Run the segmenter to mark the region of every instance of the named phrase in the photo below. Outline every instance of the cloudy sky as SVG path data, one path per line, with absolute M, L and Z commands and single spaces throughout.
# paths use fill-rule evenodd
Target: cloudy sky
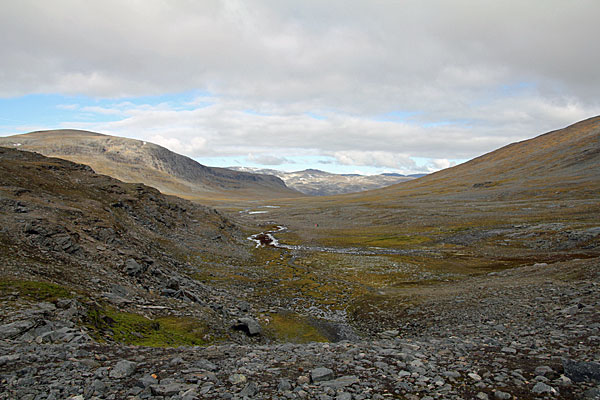
M 155 142 L 211 166 L 241 165 L 296 170 L 312 167 L 330 171 L 374 173 L 384 171 L 408 173 L 440 169 L 514 142 L 600 114 L 600 0 L 456 1 L 301 0 L 178 1 L 140 0 L 67 1 L 5 0 L 0 15 L 0 136 L 40 129 L 79 128 Z

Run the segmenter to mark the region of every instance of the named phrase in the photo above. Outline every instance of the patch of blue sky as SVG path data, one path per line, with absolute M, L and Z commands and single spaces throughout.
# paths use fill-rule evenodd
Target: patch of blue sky
M 498 91 L 505 94 L 509 94 L 509 95 L 536 88 L 536 84 L 534 82 L 520 81 L 522 82 L 517 82 L 510 84 L 504 84 L 499 86 Z
M 262 116 L 266 117 L 273 116 L 270 114 L 261 112 L 251 109 L 246 109 L 242 110 L 243 113 L 256 116 Z
M 311 112 L 305 112 L 304 114 L 314 119 L 319 120 L 325 120 L 328 118 L 324 116 L 317 113 Z
M 72 96 L 56 94 L 31 94 L 23 96 L 6 98 L 0 98 L 0 135 L 19 133 L 20 127 L 38 126 L 47 129 L 63 128 L 67 122 L 111 122 L 123 119 L 123 114 L 118 110 L 146 106 L 156 107 L 165 104 L 171 109 L 180 111 L 191 110 L 211 105 L 211 94 L 207 92 L 194 90 L 180 93 L 120 98 L 116 99 L 108 98 L 96 98 L 84 96 Z
M 57 106 L 64 103 L 76 103 L 79 99 L 58 95 L 44 95 L 36 94 L 10 98 L 0 98 L 0 119 L 4 124 L 16 126 L 21 125 L 38 125 L 59 126 L 66 116 L 72 116 L 72 110 L 65 110 L 57 109 Z
M 145 105 L 154 106 L 158 106 L 162 104 L 167 104 L 171 108 L 178 110 L 191 110 L 211 105 L 213 101 L 203 101 L 202 98 L 209 98 L 212 96 L 210 92 L 198 90 L 194 90 L 185 92 L 155 95 L 122 98 L 116 99 L 106 99 L 111 104 L 130 103 L 137 106 Z
M 415 162 L 416 166 L 420 168 L 424 167 L 431 162 L 431 158 L 428 158 L 411 156 L 410 159 L 411 159 Z
M 378 121 L 389 122 L 409 122 L 412 117 L 417 116 L 421 112 L 413 111 L 400 111 L 398 110 L 375 116 L 374 120 Z

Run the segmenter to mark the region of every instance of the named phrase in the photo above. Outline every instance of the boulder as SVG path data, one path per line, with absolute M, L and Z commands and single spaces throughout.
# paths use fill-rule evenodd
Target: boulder
M 169 280 L 167 283 L 166 288 L 169 289 L 176 291 L 178 291 L 180 288 L 180 282 L 175 279 L 169 279 Z
M 564 374 L 574 382 L 591 381 L 600 381 L 600 363 L 594 362 L 580 362 L 573 360 L 567 359 L 563 359 Z
M 262 329 L 259 323 L 255 319 L 248 317 L 239 318 L 234 325 L 234 329 L 241 330 L 245 332 L 250 336 L 258 335 L 262 333 Z
M 141 275 L 144 270 L 144 269 L 137 261 L 132 258 L 130 258 L 126 260 L 125 265 L 125 272 L 130 276 L 137 276 Z
M 127 377 L 133 374 L 136 368 L 137 368 L 137 364 L 134 362 L 126 360 L 121 360 L 116 364 L 110 372 L 109 376 L 114 379 L 119 379 Z
M 550 386 L 542 382 L 537 382 L 532 389 L 532 392 L 536 394 L 545 394 L 556 395 L 558 394 L 557 390 Z

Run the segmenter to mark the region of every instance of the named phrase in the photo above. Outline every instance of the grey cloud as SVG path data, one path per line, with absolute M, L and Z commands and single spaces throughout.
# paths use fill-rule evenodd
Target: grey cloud
M 413 1 L 391 2 L 337 1 L 320 2 L 250 1 L 157 2 L 130 3 L 118 1 L 88 2 L 63 1 L 43 2 L 23 0 L 4 5 L 0 21 L 3 75 L 0 91 L 5 95 L 41 91 L 61 91 L 111 97 L 187 90 L 190 86 L 211 89 L 218 93 L 276 102 L 297 102 L 312 98 L 315 103 L 353 110 L 379 110 L 396 102 L 422 109 L 423 102 L 442 96 L 454 88 L 478 94 L 505 82 L 532 81 L 551 92 L 568 91 L 587 101 L 599 90 L 600 76 L 597 67 L 600 57 L 595 39 L 600 33 L 596 18 L 600 13 L 600 3 L 594 0 L 567 2 L 557 0 L 509 1 Z
M 338 161 L 396 163 L 379 151 L 440 159 L 469 158 L 506 144 L 600 113 L 597 95 L 600 91 L 600 53 L 596 38 L 600 37 L 600 3 L 596 0 L 466 1 L 326 1 L 234 0 L 125 2 L 114 0 L 98 2 L 21 0 L 4 4 L 0 16 L 0 96 L 15 96 L 30 93 L 64 93 L 113 98 L 168 93 L 199 89 L 212 93 L 211 106 L 191 110 L 118 108 L 122 121 L 80 126 L 148 139 L 153 137 L 178 151 L 193 155 L 287 154 L 291 151 L 338 155 Z M 376 116 L 395 111 L 418 112 L 403 122 L 378 121 Z M 307 111 L 326 116 L 325 121 L 308 117 Z M 253 115 L 242 112 L 249 109 L 265 115 Z

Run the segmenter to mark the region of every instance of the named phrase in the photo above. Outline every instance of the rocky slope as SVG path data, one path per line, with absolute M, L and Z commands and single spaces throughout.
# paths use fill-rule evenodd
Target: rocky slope
M 414 179 L 425 175 L 416 175 L 406 176 L 398 174 L 365 175 L 353 174 L 335 174 L 315 169 L 309 169 L 301 171 L 291 172 L 287 172 L 271 169 L 262 169 L 246 167 L 230 167 L 232 170 L 249 172 L 276 176 L 282 179 L 287 186 L 305 194 L 313 196 L 324 196 L 349 193 L 360 192 L 379 188 Z
M 2 266 L 0 292 L 3 296 L 24 301 L 63 297 L 67 299 L 65 321 L 77 324 L 88 324 L 98 339 L 113 341 L 150 340 L 153 334 L 160 333 L 159 341 L 179 340 L 175 332 L 163 332 L 156 326 L 156 332 L 139 330 L 135 326 L 140 320 L 171 317 L 177 320 L 164 321 L 166 325 L 181 324 L 198 327 L 198 335 L 188 337 L 193 342 L 211 341 L 215 337 L 228 338 L 232 333 L 230 326 L 249 309 L 247 305 L 240 307 L 235 295 L 214 289 L 192 278 L 198 270 L 193 258 L 200 257 L 243 260 L 248 257 L 248 250 L 239 244 L 246 240 L 236 226 L 215 210 L 177 198 L 163 195 L 155 189 L 141 184 L 126 184 L 104 175 L 95 174 L 89 167 L 61 159 L 47 158 L 38 154 L 0 147 L 0 262 Z
M 165 193 L 190 198 L 274 198 L 299 196 L 297 192 L 286 187 L 282 180 L 276 177 L 235 171 L 223 168 L 206 167 L 187 157 L 174 153 L 163 147 L 151 143 L 78 130 L 50 130 L 0 138 L 0 146 L 8 146 L 41 153 L 47 156 L 57 157 L 88 165 L 98 173 L 105 174 L 125 182 L 140 182 L 156 188 Z

